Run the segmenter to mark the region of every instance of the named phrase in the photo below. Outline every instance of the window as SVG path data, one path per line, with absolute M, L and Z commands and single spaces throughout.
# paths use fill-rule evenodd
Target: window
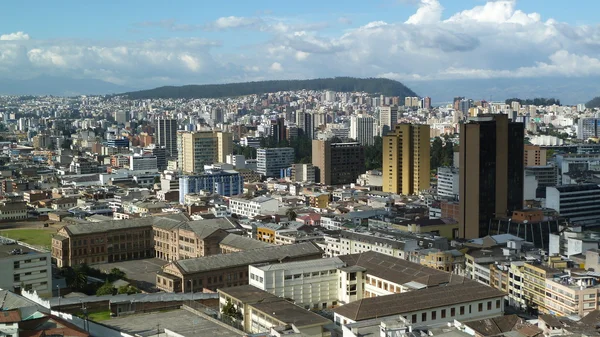
M 434 309 L 434 311 L 432 311 L 431 315 L 431 319 L 434 320 L 438 319 L 437 318 L 437 313 Z
M 487 303 L 487 310 L 491 310 L 492 308 L 492 303 L 493 302 L 489 301 Z
M 496 301 L 496 309 L 499 309 L 500 307 L 500 305 L 501 303 L 499 299 L 497 300 Z
M 417 321 L 417 316 L 418 315 L 414 314 L 413 313 L 411 321 L 412 323 L 416 323 Z
M 466 314 L 465 313 L 465 308 L 464 306 L 460 306 L 459 314 L 462 315 Z
M 455 317 L 455 308 L 451 308 L 451 317 Z
M 425 312 L 424 311 L 421 315 L 421 320 L 422 322 L 426 322 L 427 320 L 427 313 Z
M 446 318 L 446 309 L 442 309 L 441 312 L 441 316 L 442 320 L 444 318 Z
M 483 310 L 483 303 L 479 303 L 478 306 L 478 312 L 484 311 Z

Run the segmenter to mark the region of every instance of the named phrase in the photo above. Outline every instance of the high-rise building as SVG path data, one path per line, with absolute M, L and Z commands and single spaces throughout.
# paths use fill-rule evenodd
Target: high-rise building
M 396 125 L 395 130 L 383 138 L 383 191 L 397 194 L 412 195 L 430 187 L 430 129 L 429 125 L 414 124 L 403 124 Z
M 360 174 L 364 173 L 365 167 L 364 147 L 357 142 L 333 143 L 330 141 L 312 140 L 312 162 L 315 169 L 315 176 L 316 182 L 328 185 L 336 185 L 354 183 Z
M 421 106 L 423 109 L 427 109 L 427 110 L 431 109 L 431 98 L 429 97 L 424 97 L 421 101 Z
M 578 121 L 577 138 L 582 140 L 586 140 L 590 138 L 595 138 L 600 136 L 600 118 L 595 118 L 580 118 Z
M 270 129 L 270 133 L 272 140 L 274 144 L 278 144 L 282 141 L 286 139 L 287 139 L 286 132 L 285 119 L 283 118 L 278 118 L 276 119 L 271 121 Z
M 296 124 L 298 128 L 301 132 L 300 134 L 313 140 L 315 134 L 314 129 L 313 116 L 311 112 L 307 112 L 304 110 L 300 109 L 296 111 Z
M 524 128 L 522 123 L 510 122 L 507 115 L 503 114 L 481 115 L 460 125 L 460 162 L 459 166 L 460 176 L 459 196 L 460 204 L 459 235 L 463 238 L 478 238 L 489 235 L 490 221 L 497 217 L 510 215 L 512 211 L 523 209 L 524 187 Z
M 546 149 L 542 148 L 539 146 L 526 144 L 524 148 L 524 167 L 539 166 L 547 166 Z
M 289 168 L 294 161 L 295 155 L 294 149 L 290 147 L 285 147 L 281 148 L 261 148 L 257 149 L 257 172 L 266 177 L 275 177 L 279 178 L 281 175 L 281 170 Z
M 159 117 L 156 121 L 156 136 L 155 140 L 157 144 L 161 147 L 165 147 L 167 152 L 167 156 L 172 158 L 177 156 L 177 119 L 172 119 Z
M 374 144 L 374 118 L 370 116 L 361 114 L 359 115 L 351 117 L 350 126 L 350 138 L 353 139 L 359 143 L 364 146 Z
M 232 154 L 233 150 L 233 142 L 231 133 L 218 131 L 200 131 L 196 132 L 178 131 L 177 138 L 178 168 L 184 172 L 193 173 L 191 172 L 199 173 L 204 172 L 204 165 L 212 164 L 217 162 L 224 163 L 228 154 Z
M 394 130 L 396 124 L 398 119 L 398 106 L 384 106 L 380 108 L 380 119 L 381 135 L 384 136 L 390 131 Z
M 311 164 L 293 164 L 291 168 L 291 180 L 294 182 L 315 182 L 315 167 Z
M 119 110 L 114 112 L 114 118 L 116 123 L 119 124 L 124 124 L 128 122 L 129 120 L 129 114 L 127 111 L 123 110 Z

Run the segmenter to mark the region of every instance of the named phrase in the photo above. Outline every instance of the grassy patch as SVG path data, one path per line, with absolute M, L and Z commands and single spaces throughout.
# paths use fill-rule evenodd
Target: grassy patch
M 56 229 L 9 229 L 0 231 L 0 235 L 12 239 L 25 242 L 25 243 L 38 246 L 51 246 L 51 240 L 52 234 L 56 233 Z
M 89 314 L 88 319 L 93 321 L 98 322 L 109 320 L 111 318 L 110 313 L 110 311 L 101 311 L 97 312 L 94 312 Z

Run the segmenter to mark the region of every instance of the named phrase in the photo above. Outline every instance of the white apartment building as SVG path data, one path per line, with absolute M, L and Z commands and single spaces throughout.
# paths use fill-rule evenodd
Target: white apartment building
M 257 215 L 272 214 L 277 212 L 279 208 L 279 200 L 271 198 L 264 196 L 251 199 L 237 198 L 231 198 L 229 201 L 229 213 L 250 218 L 257 216 Z
M 350 133 L 349 137 L 364 146 L 370 145 L 374 145 L 375 125 L 375 121 L 373 117 L 366 115 L 359 114 L 357 115 L 351 116 L 350 123 Z
M 27 207 L 25 203 L 21 202 L 13 202 L 15 203 L 7 202 L 0 202 L 0 220 L 23 220 L 28 218 Z
M 51 257 L 49 252 L 43 253 L 37 252 L 16 244 L 0 244 L 0 288 L 16 292 L 19 288 L 25 290 L 36 290 L 40 296 L 52 296 L 51 269 Z
M 295 156 L 293 147 L 285 147 L 283 148 L 261 148 L 257 149 L 257 172 L 266 177 L 281 177 L 281 170 L 288 168 L 293 164 Z
M 327 259 L 293 262 L 265 265 L 253 265 L 249 266 L 249 284 L 280 297 L 293 299 L 296 304 L 307 309 L 317 309 L 326 308 L 338 305 L 339 277 L 338 268 L 344 267 L 344 262 L 337 257 Z
M 437 193 L 438 197 L 456 200 L 458 199 L 459 191 L 459 172 L 458 168 L 450 167 L 438 167 L 438 174 Z

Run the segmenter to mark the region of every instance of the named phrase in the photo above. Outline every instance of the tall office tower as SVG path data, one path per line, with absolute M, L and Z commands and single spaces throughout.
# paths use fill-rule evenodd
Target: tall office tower
M 460 102 L 465 98 L 460 96 L 458 97 L 454 97 L 453 102 L 453 109 L 456 111 L 460 110 Z
M 271 120 L 270 130 L 270 134 L 274 144 L 280 144 L 278 143 L 284 140 L 287 139 L 286 132 L 285 119 L 283 118 L 278 118 L 275 120 Z
M 397 123 L 398 115 L 398 106 L 384 106 L 380 108 L 380 116 L 381 136 L 385 136 L 388 132 L 393 131 Z
M 294 149 L 290 147 L 284 147 L 282 148 L 261 148 L 257 149 L 257 172 L 263 176 L 268 177 L 274 177 L 278 178 L 281 177 L 281 170 L 289 168 L 293 164 L 295 155 Z
M 306 112 L 304 109 L 296 111 L 296 123 L 300 131 L 301 129 L 301 134 L 308 138 L 313 139 L 315 134 L 314 129 L 313 116 L 313 112 Z
M 336 92 L 334 91 L 326 91 L 325 94 L 325 101 L 330 102 L 335 102 L 336 98 Z
M 155 141 L 159 147 L 165 147 L 167 152 L 167 156 L 172 158 L 177 156 L 177 119 L 172 119 L 159 117 L 156 121 L 156 134 Z
M 513 211 L 523 209 L 524 187 L 524 128 L 522 123 L 510 122 L 507 115 L 503 114 L 483 115 L 470 119 L 465 123 L 460 125 L 460 147 L 459 164 L 460 176 L 459 197 L 460 201 L 459 230 L 460 237 L 469 239 L 482 237 L 488 235 L 491 221 L 496 217 L 506 215 Z
M 581 140 L 586 140 L 590 138 L 595 138 L 600 136 L 600 118 L 596 118 L 590 117 L 592 118 L 579 118 L 578 123 L 577 134 L 577 138 Z
M 157 167 L 159 171 L 165 170 L 167 166 L 167 152 L 165 147 L 160 147 L 155 144 L 150 145 L 143 150 L 149 152 L 157 158 Z
M 317 182 L 327 185 L 339 185 L 343 184 L 354 183 L 360 174 L 364 173 L 365 167 L 364 147 L 357 142 L 333 143 L 330 141 L 312 140 L 312 163 L 315 168 L 315 178 Z
M 116 123 L 119 124 L 124 124 L 129 121 L 128 115 L 129 115 L 127 111 L 123 110 L 119 110 L 114 112 L 114 118 Z
M 204 172 L 204 165 L 209 165 L 218 162 L 225 162 L 227 155 L 232 154 L 233 150 L 233 138 L 231 133 L 218 131 L 204 131 L 194 132 L 178 131 L 177 136 L 178 160 L 178 166 L 183 172 L 190 173 L 200 173 Z
M 350 138 L 353 139 L 359 143 L 364 146 L 374 144 L 374 118 L 370 116 L 361 114 L 356 116 L 351 116 L 350 129 Z
M 393 131 L 383 138 L 383 191 L 397 194 L 412 195 L 417 193 L 430 187 L 430 129 L 429 125 L 419 124 L 408 124 L 405 123 L 396 125 Z

